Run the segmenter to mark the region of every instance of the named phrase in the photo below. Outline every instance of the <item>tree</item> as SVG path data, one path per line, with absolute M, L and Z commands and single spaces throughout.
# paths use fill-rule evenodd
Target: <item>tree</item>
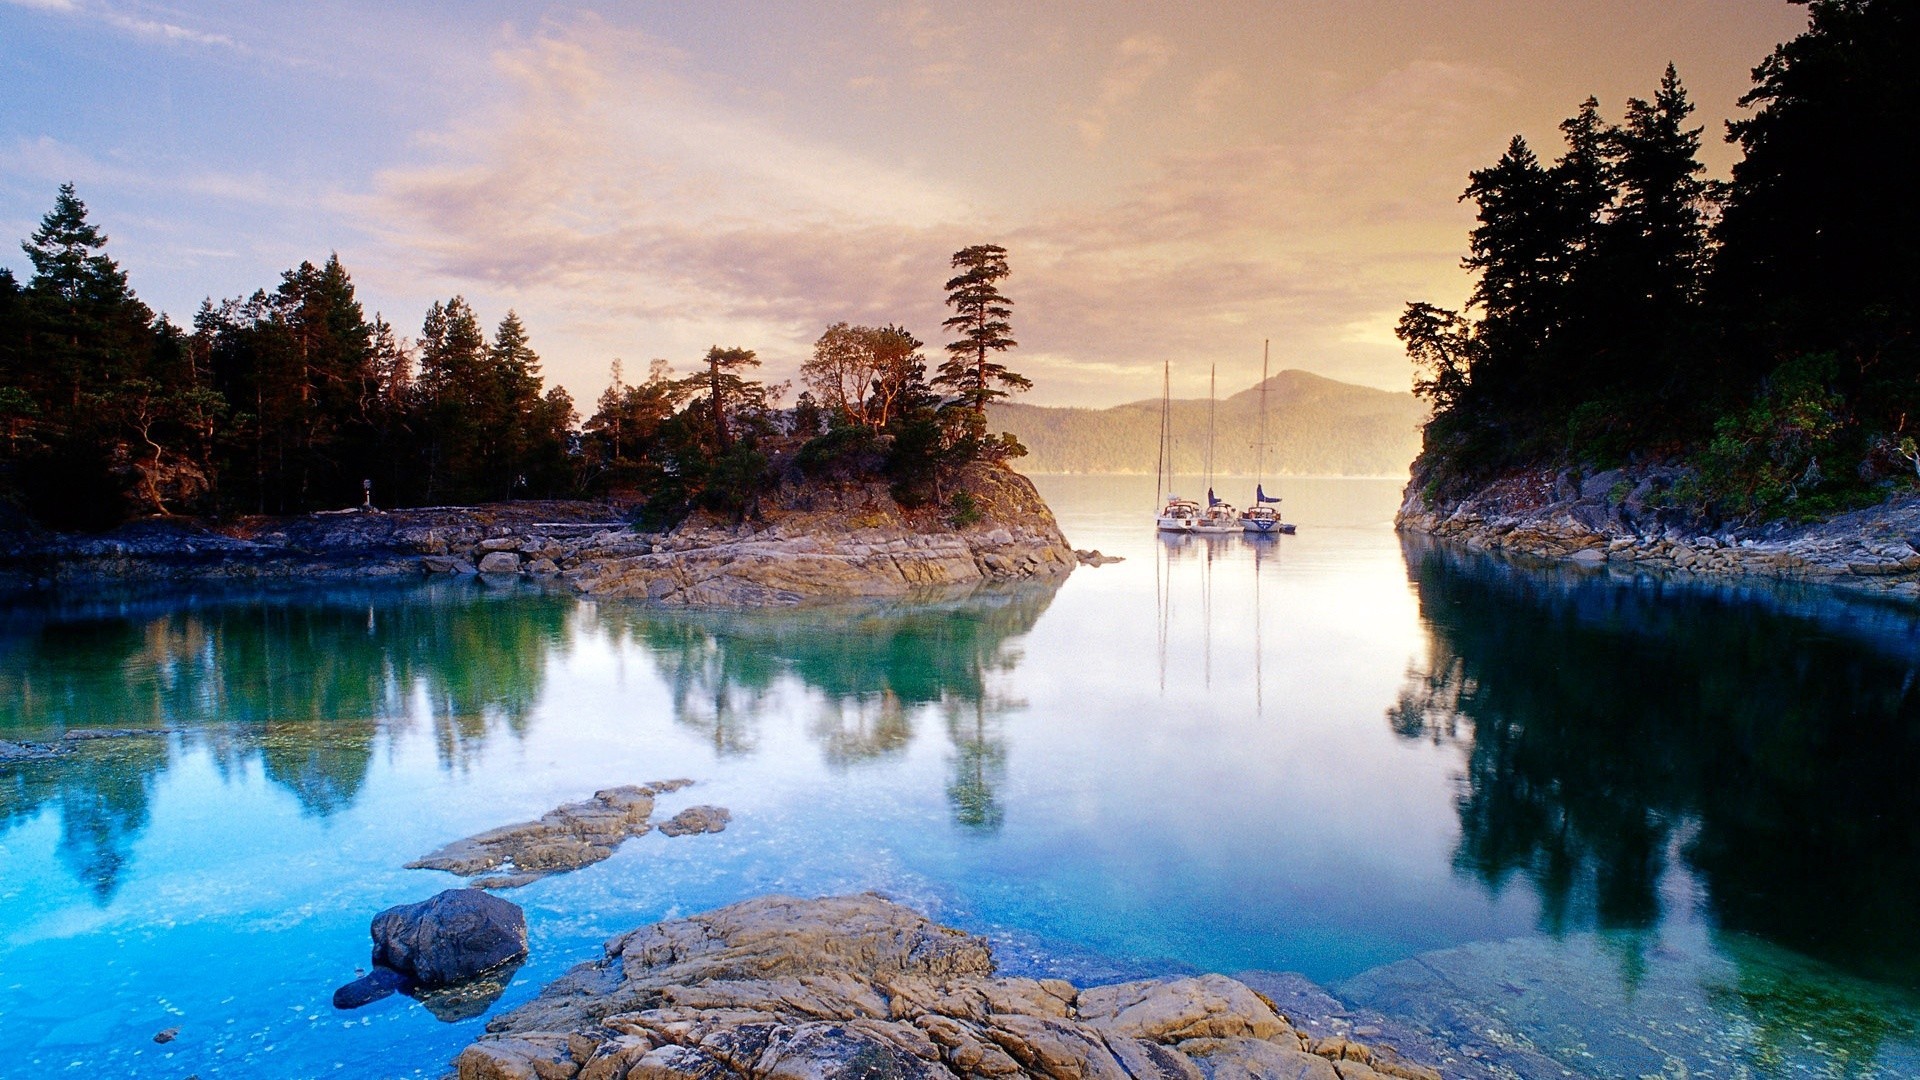
M 997 245 L 972 245 L 953 254 L 950 266 L 963 272 L 946 281 L 947 303 L 956 313 L 943 322 L 943 327 L 958 332 L 958 338 L 945 347 L 949 358 L 941 364 L 932 385 L 953 391 L 968 414 L 968 429 L 976 439 L 984 436 L 986 407 L 991 401 L 1031 387 L 1031 381 L 991 357 L 1018 345 L 1010 335 L 1011 301 L 999 292 L 997 283 L 1009 276 L 1006 249 Z
M 1638 295 L 1645 303 L 1668 310 L 1697 300 L 1705 263 L 1708 184 L 1700 177 L 1705 168 L 1698 158 L 1702 128 L 1686 126 L 1694 109 L 1672 63 L 1668 65 L 1653 100 L 1629 99 L 1625 122 L 1612 133 L 1616 148 L 1613 171 L 1620 189 L 1620 202 L 1613 224 L 1618 243 L 1624 247 L 1629 265 L 1622 270 L 1639 283 Z
M 1415 376 L 1414 393 L 1432 403 L 1436 413 L 1450 413 L 1457 407 L 1470 384 L 1474 343 L 1471 325 L 1457 313 L 1422 302 L 1408 304 L 1394 332 L 1404 344 L 1410 357 L 1422 373 Z
M 876 430 L 886 425 L 906 384 L 918 373 L 924 373 L 923 343 L 902 327 L 891 325 L 885 327 L 851 326 L 842 321 L 829 327 L 815 344 L 813 357 L 801 365 L 801 377 L 826 405 L 847 420 Z
M 1739 102 L 1755 113 L 1728 125 L 1727 138 L 1742 148 L 1715 231 L 1718 242 L 1712 285 L 1716 308 L 1735 328 L 1736 361 L 1746 380 L 1763 379 L 1777 364 L 1798 354 L 1833 352 L 1841 360 L 1836 377 L 1869 424 L 1897 435 L 1910 431 L 1920 412 L 1920 270 L 1912 253 L 1920 244 L 1920 204 L 1913 196 L 1911 155 L 1914 105 L 1920 94 L 1920 10 L 1905 0 L 1812 0 L 1807 31 L 1776 49 L 1753 70 L 1754 85 Z
M 742 408 L 763 406 L 766 399 L 765 387 L 759 383 L 743 379 L 738 373 L 750 367 L 759 367 L 759 360 L 753 350 L 736 347 L 726 348 L 712 346 L 704 359 L 708 373 L 693 377 L 707 394 L 706 402 L 716 449 L 723 453 L 732 447 L 733 437 L 728 420 L 730 414 Z

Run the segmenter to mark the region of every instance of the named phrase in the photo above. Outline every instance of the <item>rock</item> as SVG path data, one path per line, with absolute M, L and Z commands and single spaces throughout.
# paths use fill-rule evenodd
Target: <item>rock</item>
M 1169 981 L 1154 980 L 1088 989 L 1079 994 L 1078 1007 L 1082 1020 L 1102 1032 L 1160 1042 L 1175 1042 L 1186 1039 L 1247 1037 L 1266 1040 L 1292 1031 L 1291 1027 L 1259 996 L 1240 982 L 1218 974 Z
M 72 744 L 65 741 L 50 743 L 20 741 L 0 740 L 0 764 L 12 764 L 48 760 L 70 753 L 73 748 Z
M 438 573 L 456 573 L 458 566 L 465 561 L 442 553 L 422 556 L 420 563 L 422 571 L 429 574 Z
M 1082 564 L 1096 567 L 1116 562 L 1124 561 L 1124 557 L 1118 556 L 1105 555 L 1098 550 L 1075 549 L 1073 553 L 1077 561 Z
M 522 541 L 513 537 L 501 537 L 481 540 L 477 546 L 477 550 L 483 553 L 516 552 L 522 545 Z
M 528 941 L 524 914 L 517 905 L 477 889 L 451 889 L 419 903 L 395 906 L 372 919 L 373 963 L 397 973 L 419 989 L 431 990 L 460 983 L 527 956 Z
M 520 556 L 512 551 L 491 551 L 482 557 L 478 565 L 479 573 L 518 573 L 521 565 Z
M 526 573 L 538 576 L 551 576 L 559 573 L 559 566 L 550 558 L 542 556 L 532 559 L 526 566 Z
M 1063 981 L 994 977 L 992 953 L 985 940 L 948 928 L 875 895 L 810 900 L 767 896 L 631 932 L 608 941 L 604 959 L 574 968 L 529 1003 L 489 1022 L 488 1033 L 454 1059 L 459 1080 L 571 1076 L 584 1080 L 949 1080 L 953 1078 L 1075 1080 L 1240 1080 L 1279 1076 L 1311 1080 L 1365 1080 L 1367 1049 L 1349 1041 L 1325 1045 L 1355 1072 L 1343 1077 L 1332 1058 L 1303 1051 L 1303 1040 L 1259 993 L 1225 976 L 1150 980 L 1078 991 Z
M 703 833 L 716 833 L 724 831 L 731 818 L 730 811 L 722 807 L 703 805 L 686 808 L 660 826 L 660 832 L 669 837 Z
M 153 1037 L 153 1041 L 157 1044 L 168 1044 L 178 1037 L 179 1031 L 178 1027 L 171 1027 L 158 1032 Z
M 1332 1063 L 1325 1058 L 1299 1049 L 1297 1041 L 1291 1046 L 1250 1038 L 1215 1038 L 1193 1040 L 1180 1045 L 1179 1049 L 1199 1062 L 1209 1080 L 1341 1080 Z
M 590 799 L 562 805 L 532 821 L 499 827 L 456 841 L 404 865 L 408 868 L 438 869 L 468 877 L 511 866 L 514 872 L 487 877 L 474 884 L 485 889 L 517 888 L 555 873 L 569 871 L 608 858 L 623 841 L 649 832 L 654 795 L 675 791 L 691 784 L 691 780 L 677 779 L 603 789 Z M 718 831 L 725 826 L 725 810 L 717 827 L 685 831 Z
M 337 988 L 333 995 L 332 1002 L 334 1008 L 342 1010 L 356 1009 L 408 988 L 410 984 L 405 977 L 387 967 L 375 965 L 369 973 L 361 978 Z

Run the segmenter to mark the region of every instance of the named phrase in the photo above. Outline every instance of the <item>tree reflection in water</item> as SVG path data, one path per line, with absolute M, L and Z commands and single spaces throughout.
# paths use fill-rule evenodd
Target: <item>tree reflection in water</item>
M 971 827 L 997 830 L 1002 820 L 996 789 L 1005 776 L 1005 748 L 998 718 L 1021 704 L 993 692 L 993 676 L 1013 670 L 1022 659 L 1016 641 L 1029 631 L 1051 602 L 1058 585 L 1035 585 L 1003 590 L 983 590 L 960 599 L 877 602 L 848 607 L 746 612 L 671 612 L 631 606 L 601 605 L 596 610 L 604 629 L 617 640 L 637 641 L 649 651 L 672 695 L 677 720 L 705 734 L 719 753 L 744 753 L 753 749 L 760 706 L 783 679 L 793 679 L 823 696 L 822 710 L 809 729 L 831 765 L 842 769 L 903 752 L 912 740 L 916 717 L 937 708 L 955 750 L 948 792 L 955 822 Z
M 571 650 L 577 600 L 545 591 L 445 582 L 417 586 L 127 593 L 21 600 L 0 607 L 0 739 L 56 740 L 70 730 L 154 728 L 162 734 L 85 741 L 57 760 L 0 766 L 0 836 L 52 807 L 61 815 L 60 857 L 104 905 L 114 895 L 132 843 L 145 828 L 156 780 L 184 753 L 204 754 L 224 777 L 241 777 L 254 764 L 313 816 L 338 814 L 358 798 L 379 744 L 426 722 L 442 769 L 463 771 L 497 732 L 521 735 L 546 682 L 549 659 Z M 677 722 L 700 730 L 720 755 L 751 753 L 765 700 L 783 680 L 796 680 L 825 699 L 810 731 L 833 766 L 844 768 L 899 753 L 912 741 L 916 718 L 935 707 L 946 717 L 956 753 L 949 790 L 956 822 L 995 829 L 1005 756 L 996 716 L 1015 705 L 989 693 L 990 677 L 1019 663 L 1016 642 L 1049 606 L 1051 588 L 985 592 L 965 599 L 761 613 L 690 613 L 606 603 L 585 610 L 617 639 L 644 648 L 670 689 Z
M 65 598 L 16 599 L 0 610 L 0 738 L 46 740 L 76 729 L 173 728 L 177 734 L 84 741 L 61 759 L 0 767 L 0 832 L 55 806 L 61 814 L 60 856 L 103 903 L 112 898 L 131 843 L 146 826 L 151 789 L 179 750 L 205 752 L 223 775 L 235 776 L 256 760 L 269 780 L 291 791 L 306 812 L 324 817 L 350 806 L 364 783 L 378 740 L 409 728 L 424 710 L 444 767 L 459 768 L 497 726 L 519 734 L 542 684 L 550 651 L 563 645 L 571 599 L 452 583 L 433 586 L 90 594 Z
M 1409 539 L 1405 553 L 1428 633 L 1427 659 L 1414 668 L 1387 722 L 1404 738 L 1459 744 L 1465 753 L 1456 866 L 1496 891 L 1520 877 L 1539 895 L 1544 929 L 1649 929 L 1663 919 L 1661 882 L 1673 860 L 1695 880 L 1710 922 L 1824 960 L 1858 974 L 1920 987 L 1920 784 L 1919 621 L 1909 611 L 1809 590 L 1711 587 L 1646 577 L 1618 578 L 1566 568 L 1533 568 Z

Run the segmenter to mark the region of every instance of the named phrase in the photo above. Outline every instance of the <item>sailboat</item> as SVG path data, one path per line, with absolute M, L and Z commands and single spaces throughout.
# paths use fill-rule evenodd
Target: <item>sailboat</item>
M 1207 506 L 1201 513 L 1193 531 L 1200 533 L 1229 534 L 1241 532 L 1240 515 L 1232 505 L 1216 496 L 1213 485 L 1215 430 L 1215 417 L 1217 398 L 1217 369 L 1210 367 L 1209 423 L 1206 462 Z
M 1284 522 L 1277 507 L 1280 497 L 1268 497 L 1264 491 L 1264 470 L 1268 445 L 1268 415 L 1267 402 L 1270 343 L 1263 340 L 1263 366 L 1260 387 L 1260 440 L 1257 446 L 1255 503 L 1240 516 L 1240 525 L 1245 533 L 1258 535 L 1281 534 L 1294 534 L 1295 526 Z
M 1202 514 L 1198 503 L 1166 490 L 1171 484 L 1172 474 L 1170 408 L 1170 362 L 1163 362 L 1163 395 L 1159 455 L 1156 473 L 1156 527 L 1160 532 L 1181 533 L 1192 533 Z

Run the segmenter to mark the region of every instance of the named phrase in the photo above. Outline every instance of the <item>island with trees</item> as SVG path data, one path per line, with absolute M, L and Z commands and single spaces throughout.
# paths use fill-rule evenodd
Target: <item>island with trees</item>
M 684 376 L 659 360 L 634 384 L 616 360 L 608 386 L 584 424 L 565 389 L 546 386 L 527 326 L 510 310 L 489 334 L 464 297 L 433 303 L 413 340 L 364 307 L 338 256 L 285 271 L 276 287 L 201 307 L 187 330 L 140 301 L 70 183 L 23 247 L 33 269 L 25 281 L 0 268 L 0 574 L 19 585 L 78 577 L 196 577 L 339 573 L 481 572 L 563 577 L 581 591 L 682 603 L 783 603 L 1065 573 L 1075 558 L 1033 485 L 1005 464 L 1025 451 L 1012 436 L 989 432 L 987 406 L 1030 384 L 1002 361 L 1011 338 L 1007 251 L 993 244 L 954 253 L 946 360 L 930 370 L 923 343 L 902 327 L 828 326 L 800 373 L 806 389 L 781 408 L 782 391 L 754 378 L 755 350 L 717 344 Z
M 1399 520 L 1403 528 L 1536 555 L 1826 580 L 1920 596 L 1920 269 L 1920 218 L 1910 193 L 1911 103 L 1920 93 L 1920 12 L 1893 0 L 1811 0 L 1809 29 L 1762 60 L 1725 136 L 1742 151 L 1727 181 L 1710 181 L 1698 156 L 1703 135 L 1680 77 L 1670 64 L 1650 99 L 1630 99 L 1618 124 L 1591 97 L 1560 125 L 1565 147 L 1549 162 L 1518 136 L 1494 164 L 1472 173 L 1463 197 L 1479 209 L 1464 265 L 1478 276 L 1466 312 L 1409 303 L 1397 330 L 1418 370 L 1414 388 L 1434 408 Z

